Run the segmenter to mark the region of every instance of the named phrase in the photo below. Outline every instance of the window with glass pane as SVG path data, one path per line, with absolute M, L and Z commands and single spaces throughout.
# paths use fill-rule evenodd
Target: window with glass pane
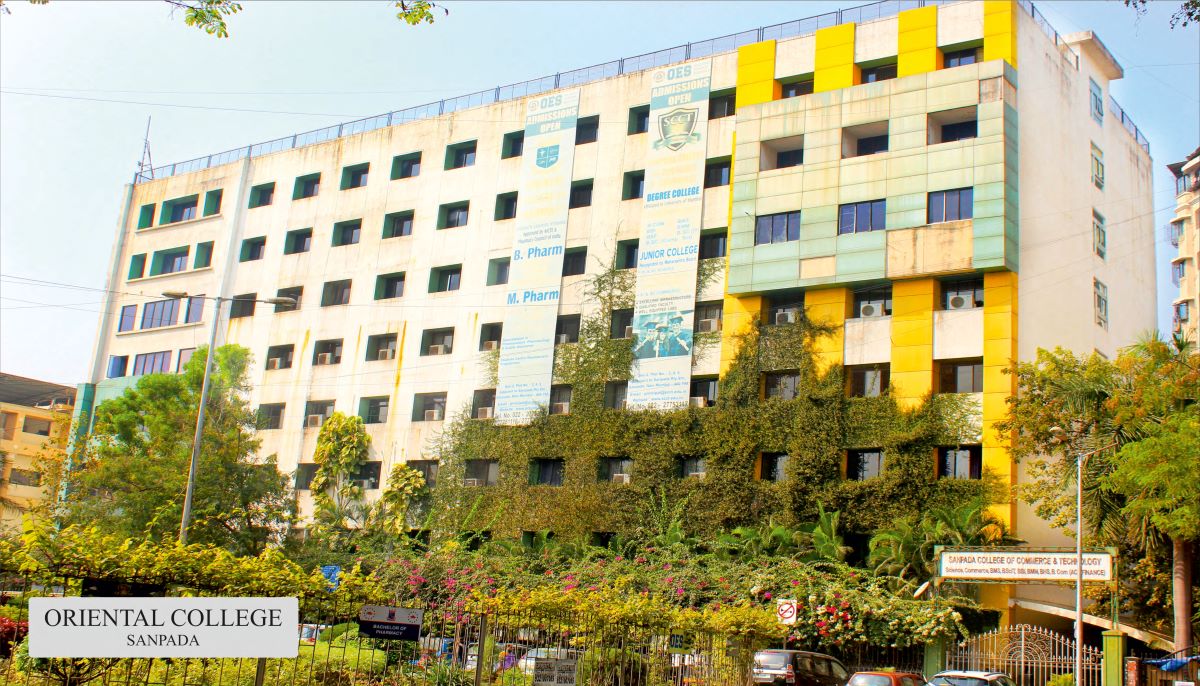
M 886 364 L 873 365 L 847 366 L 846 370 L 849 380 L 851 397 L 878 397 L 888 390 L 890 379 L 890 365 Z
M 481 326 L 480 341 L 479 350 L 491 350 L 499 348 L 502 337 L 503 324 L 499 322 L 495 323 L 486 323 Z
M 984 288 L 982 278 L 973 278 L 945 281 L 942 286 L 942 308 L 948 310 L 970 309 L 982 307 L 984 303 Z
M 765 481 L 781 482 L 785 480 L 786 476 L 786 467 L 789 456 L 787 453 L 772 452 L 765 452 L 761 454 L 759 478 Z
M 558 316 L 556 323 L 555 336 L 555 344 L 576 343 L 579 339 L 579 333 L 581 318 L 579 314 Z
M 476 150 L 476 141 L 470 141 L 449 146 L 447 147 L 447 158 L 446 169 L 456 169 L 471 166 L 475 164 Z
M 106 376 L 108 378 L 120 378 L 126 375 L 128 363 L 128 356 L 110 356 Z
M 311 248 L 312 234 L 312 228 L 289 231 L 286 235 L 284 253 L 286 255 L 304 253 L 308 252 Z
M 310 490 L 311 483 L 316 476 L 318 465 L 313 463 L 298 463 L 295 475 L 295 489 L 299 491 Z
M 505 134 L 502 143 L 502 159 L 507 159 L 522 156 L 525 132 L 522 130 Z
M 395 156 L 392 163 L 391 176 L 392 180 L 415 177 L 419 175 L 421 163 L 421 152 L 414 152 Z
M 499 461 L 494 459 L 465 459 L 464 486 L 494 486 L 498 483 L 499 471 Z
M 166 373 L 170 371 L 172 355 L 171 351 L 161 351 L 152 353 L 140 354 L 135 357 L 133 368 L 133 376 L 155 373 Z
M 788 400 L 796 398 L 798 394 L 800 379 L 799 374 L 791 372 L 783 373 L 769 373 L 765 375 L 764 389 L 767 399 L 777 399 Z
M 966 49 L 944 52 L 944 68 L 949 68 L 968 65 L 977 63 L 979 60 L 980 49 L 976 47 Z
M 231 319 L 236 318 L 249 317 L 254 315 L 257 302 L 257 293 L 251 293 L 235 296 L 233 298 L 230 307 L 230 312 L 229 316 Z
M 445 419 L 446 392 L 434 392 L 432 393 L 418 393 L 414 395 L 414 407 L 412 421 L 441 421 Z
M 705 179 L 704 188 L 710 188 L 729 185 L 731 162 L 727 160 L 710 161 L 706 166 L 705 171 Z
M 433 281 L 430 292 L 445 292 L 458 290 L 460 285 L 461 271 L 461 266 L 435 268 L 433 271 Z
M 314 366 L 319 366 L 340 364 L 343 350 L 343 339 L 329 339 L 316 341 L 314 347 L 313 362 Z
M 365 424 L 371 424 L 386 423 L 388 416 L 389 398 L 386 396 L 363 398 L 360 402 L 360 414 Z
M 722 229 L 703 233 L 700 238 L 699 251 L 699 259 L 707 259 L 722 258 L 726 256 L 726 247 L 727 243 L 726 230 Z
M 892 310 L 892 291 L 891 286 L 883 286 L 874 288 L 855 290 L 853 312 L 856 317 L 873 317 L 890 315 Z
M 1097 212 L 1093 211 L 1093 227 L 1094 251 L 1096 255 L 1102 258 L 1106 258 L 1106 229 L 1104 217 Z
M 788 83 L 783 84 L 781 88 L 781 97 L 785 99 L 788 98 L 811 94 L 814 92 L 814 81 L 811 79 Z
M 517 211 L 517 204 L 518 196 L 517 192 L 509 192 L 497 195 L 494 216 L 494 221 L 501 221 L 515 218 Z
M 266 237 L 257 237 L 243 240 L 239 260 L 241 262 L 254 261 L 262 259 L 265 254 Z
M 602 482 L 611 482 L 615 480 L 621 480 L 622 477 L 627 477 L 632 474 L 632 468 L 633 460 L 628 457 L 601 457 L 599 463 L 599 480 Z
M 341 189 L 345 190 L 362 187 L 366 185 L 368 181 L 369 171 L 369 163 L 363 163 L 345 167 L 342 174 Z
M 576 136 L 575 141 L 576 145 L 595 143 L 598 138 L 599 117 L 596 116 L 578 118 L 576 126 Z
M 882 450 L 877 449 L 869 450 L 850 450 L 847 454 L 847 476 L 851 479 L 860 481 L 879 476 L 882 472 L 884 459 Z
M 571 248 L 564 253 L 562 275 L 564 276 L 572 276 L 584 274 L 586 268 L 587 254 L 587 248 Z
M 123 332 L 133 330 L 135 326 L 135 322 L 137 307 L 136 305 L 128 305 L 121 308 L 118 326 L 118 332 Z
M 627 309 L 612 310 L 610 337 L 612 339 L 627 339 L 633 336 L 632 327 L 634 310 L 631 308 Z
M 767 325 L 773 325 L 790 324 L 798 322 L 804 309 L 804 297 L 802 291 L 785 291 L 771 294 L 767 296 L 766 303 Z
M 424 356 L 437 355 L 447 355 L 453 352 L 454 328 L 442 328 L 440 329 L 431 329 L 423 331 L 420 355 Z
M 263 184 L 251 188 L 249 203 L 249 208 L 255 208 L 265 206 L 272 204 L 275 187 L 275 182 Z
M 616 269 L 631 269 L 637 267 L 639 250 L 639 241 L 635 238 L 634 240 L 619 241 L 617 248 L 616 263 Z
M 718 379 L 714 377 L 700 377 L 691 379 L 689 390 L 689 397 L 694 398 L 704 398 L 706 407 L 715 405 L 718 395 Z
M 569 199 L 569 209 L 591 206 L 592 202 L 593 180 L 587 180 L 574 182 L 571 187 Z
M 649 128 L 649 105 L 644 105 L 630 108 L 629 113 L 628 128 L 627 132 L 629 136 L 648 132 Z
M 627 399 L 628 385 L 627 381 L 611 381 L 605 383 L 605 408 L 618 410 L 625 409 L 625 404 Z
M 412 235 L 414 214 L 413 211 L 405 211 L 401 212 L 395 212 L 385 215 L 384 220 L 383 237 L 384 239 L 408 236 Z
M 380 488 L 380 482 L 382 470 L 382 461 L 369 461 L 362 464 L 354 471 L 349 476 L 350 481 L 357 482 L 359 486 L 365 490 L 376 490 Z
M 372 335 L 368 337 L 367 342 L 366 361 L 393 360 L 396 356 L 398 337 L 396 333 L 390 334 L 382 334 Z
M 532 461 L 531 478 L 529 483 L 532 485 L 562 486 L 565 470 L 565 461 L 560 459 L 537 459 Z
M 1108 293 L 1106 285 L 1099 281 L 1094 279 L 1094 298 L 1095 320 L 1098 325 L 1106 329 L 1108 328 Z
M 982 392 L 983 378 L 983 367 L 981 358 L 960 360 L 944 360 L 938 362 L 939 372 L 939 393 L 977 393 Z
M 404 295 L 405 273 L 401 272 L 381 275 L 377 277 L 375 300 L 399 298 Z
M 716 119 L 735 115 L 736 110 L 734 93 L 720 95 L 714 94 L 710 95 L 709 104 L 709 119 Z
M 978 124 L 976 120 L 965 121 L 946 124 L 941 127 L 941 142 L 951 142 L 977 138 Z
M 440 218 L 438 229 L 456 228 L 466 226 L 469 219 L 469 202 L 455 203 L 442 205 L 439 212 Z
M 897 65 L 893 63 L 870 68 L 865 68 L 861 70 L 861 83 L 866 84 L 897 78 Z
M 939 459 L 939 471 L 938 476 L 941 478 L 978 479 L 982 478 L 982 451 L 981 446 L 959 446 L 957 447 L 942 447 L 938 449 Z
M 296 200 L 314 197 L 319 193 L 321 174 L 318 173 L 301 176 L 296 178 L 294 186 L 293 199 Z
M 338 281 L 326 282 L 323 286 L 321 305 L 323 307 L 345 305 L 349 303 L 352 282 L 349 280 L 340 280 Z
M 784 213 L 756 216 L 755 233 L 755 245 L 789 242 L 799 240 L 800 222 L 800 211 L 793 211 Z
M 1102 190 L 1104 188 L 1105 172 L 1103 158 L 1103 152 L 1096 145 L 1092 144 L 1091 149 L 1091 166 L 1092 180 L 1095 187 Z
M 693 456 L 682 456 L 678 460 L 680 477 L 685 478 L 702 478 L 706 473 L 706 458 Z
M 333 238 L 332 245 L 336 247 L 356 244 L 359 242 L 361 234 L 361 219 L 355 219 L 346 221 L 335 223 L 333 229 Z
M 1103 123 L 1104 111 L 1103 96 L 1101 86 L 1092 79 L 1089 78 L 1089 82 L 1090 108 L 1092 117 L 1098 122 Z
M 195 353 L 196 348 L 184 348 L 179 350 L 177 360 L 176 371 L 177 373 L 182 372 Z
M 958 189 L 932 192 L 928 194 L 927 207 L 927 220 L 929 224 L 973 218 L 973 188 L 967 188 Z
M 644 196 L 645 170 L 637 170 L 624 173 L 623 181 L 622 200 L 640 199 Z
M 143 314 L 140 329 L 147 329 L 171 326 L 176 323 L 180 303 L 179 299 L 170 299 L 166 300 L 149 302 L 143 306 Z
M 275 403 L 273 404 L 263 404 L 259 406 L 257 426 L 258 430 L 276 430 L 281 428 L 285 407 L 285 403 Z
M 294 353 L 294 344 L 287 344 L 285 345 L 278 345 L 269 347 L 266 354 L 266 363 L 267 369 L 286 369 L 291 367 Z
M 886 200 L 875 200 L 857 203 L 839 205 L 839 234 L 858 233 L 886 229 Z

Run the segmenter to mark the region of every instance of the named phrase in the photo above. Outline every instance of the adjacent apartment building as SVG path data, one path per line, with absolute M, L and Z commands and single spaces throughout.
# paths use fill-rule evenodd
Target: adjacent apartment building
M 1200 199 L 1200 147 L 1182 161 L 1167 166 L 1175 177 L 1176 213 L 1169 226 L 1171 244 L 1179 250 L 1171 262 L 1172 281 L 1179 287 L 1179 294 L 1172 302 L 1173 332 L 1183 335 L 1194 344 L 1200 343 L 1196 310 L 1200 289 Z
M 120 392 L 144 373 L 177 371 L 217 322 L 218 342 L 245 345 L 255 354 L 250 401 L 264 411 L 263 448 L 296 474 L 303 497 L 319 424 L 335 410 L 362 415 L 373 438 L 372 468 L 362 478 L 372 490 L 395 461 L 437 465 L 429 446 L 449 415 L 465 408 L 475 417 L 520 424 L 533 411 L 570 412 L 570 389 L 552 385 L 554 349 L 577 338 L 581 319 L 598 307 L 583 287 L 588 277 L 610 267 L 636 272 L 636 305 L 613 326 L 613 336 L 635 339 L 635 376 L 612 403 L 629 410 L 711 404 L 733 354 L 735 336 L 752 322 L 788 323 L 803 310 L 835 331 L 819 343 L 820 358 L 862 375 L 864 387 L 914 403 L 932 392 L 978 393 L 984 435 L 951 476 L 974 479 L 986 468 L 1015 483 L 1023 477 L 993 426 L 1015 388 L 1004 366 L 1054 345 L 1110 356 L 1156 323 L 1150 146 L 1108 92 L 1124 70 L 1092 31 L 1061 36 L 1025 1 L 939 2 L 880 3 L 659 51 L 140 172 L 126 188 L 111 261 L 110 292 L 80 410 Z M 1022 505 L 997 510 L 1021 539 L 1040 545 L 1070 544 Z M 1018 618 L 1048 610 L 1055 589 L 1031 587 L 989 600 Z M 693 357 L 692 333 L 719 333 L 723 344 Z M 717 278 L 695 285 L 699 263 L 723 259 Z M 498 354 L 498 384 L 490 381 L 484 358 Z M 298 304 L 263 304 L 278 296 Z
M 40 469 L 42 458 L 50 458 L 64 449 L 67 435 L 67 421 L 70 417 L 76 392 L 75 388 L 8 374 L 0 373 L 0 530 L 20 528 L 22 515 L 31 505 L 47 496 Z

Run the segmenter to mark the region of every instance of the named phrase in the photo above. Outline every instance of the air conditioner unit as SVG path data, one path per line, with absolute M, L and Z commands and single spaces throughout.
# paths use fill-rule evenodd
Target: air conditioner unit
M 378 350 L 376 360 L 378 361 L 391 360 L 396 357 L 396 349 L 389 347 L 385 348 L 381 348 Z
M 490 406 L 476 408 L 475 417 L 477 419 L 493 419 L 494 408 Z
M 704 333 L 713 333 L 719 331 L 721 328 L 721 320 L 717 319 L 701 319 L 697 325 L 697 332 Z
M 443 417 L 442 416 L 442 410 L 436 409 L 429 410 L 425 410 L 424 415 L 424 421 L 441 421 Z
M 493 351 L 498 349 L 500 342 L 497 340 L 487 340 L 482 343 L 481 350 L 486 351 Z
M 305 428 L 316 428 L 321 426 L 325 415 L 319 414 L 306 415 Z
M 632 326 L 625 326 L 623 334 L 623 338 L 628 339 L 632 339 L 634 335 L 634 331 Z
M 555 344 L 566 344 L 571 342 L 569 334 L 557 334 L 555 338 Z
M 565 402 L 561 403 L 553 403 L 550 407 L 550 414 L 555 415 L 564 415 L 569 413 L 570 403 Z
M 469 487 L 476 487 L 483 486 L 483 480 L 479 479 L 470 478 L 466 478 L 464 481 L 464 486 Z
M 627 474 L 613 474 L 611 479 L 612 483 L 623 484 L 629 484 L 631 481 L 631 475 Z
M 972 300 L 962 295 L 952 295 L 947 301 L 947 310 L 959 310 L 970 309 L 974 306 Z
M 862 302 L 859 307 L 859 316 L 864 318 L 869 317 L 874 317 L 882 315 L 885 312 L 878 302 Z
M 796 312 L 793 310 L 784 310 L 775 313 L 774 324 L 779 325 L 794 324 L 796 321 Z
M 695 396 L 689 398 L 689 406 L 697 408 L 703 408 L 708 407 L 708 398 L 703 396 Z
M 267 358 L 265 366 L 267 370 L 276 370 L 280 368 L 281 358 Z
M 328 365 L 332 364 L 333 358 L 332 353 L 319 353 L 316 357 L 316 365 Z
M 691 474 L 690 473 L 689 478 L 704 479 L 706 475 L 706 472 L 695 472 Z
M 428 355 L 444 355 L 448 353 L 448 347 L 444 345 L 438 344 L 430 345 L 428 349 Z

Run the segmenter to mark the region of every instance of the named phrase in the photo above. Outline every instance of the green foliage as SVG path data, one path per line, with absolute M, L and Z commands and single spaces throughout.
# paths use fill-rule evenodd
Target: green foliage
M 93 526 L 122 536 L 169 542 L 177 536 L 208 349 L 200 347 L 180 374 L 148 374 L 121 396 L 104 402 L 96 409 L 93 433 L 75 459 L 75 469 L 65 477 L 68 496 L 58 512 L 64 522 Z M 249 351 L 234 344 L 217 349 L 198 464 L 190 540 L 222 546 L 241 554 L 255 554 L 277 540 L 294 515 L 294 504 L 287 477 L 279 472 L 274 456 L 256 457 L 260 443 L 253 433 L 257 418 L 244 399 Z
M 423 24 L 432 24 L 435 20 L 436 10 L 440 10 L 444 15 L 448 15 L 449 10 L 443 6 L 428 0 L 396 0 L 394 6 L 398 11 L 396 17 L 412 26 Z
M 906 517 L 898 519 L 892 526 L 875 534 L 870 541 L 870 563 L 877 574 L 888 575 L 909 582 L 910 587 L 930 579 L 937 574 L 936 546 L 989 546 L 1012 545 L 1020 542 L 1009 538 L 1004 523 L 988 511 L 986 500 L 976 499 L 953 507 L 936 507 L 923 514 L 920 518 Z
M 368 460 L 370 444 L 370 438 L 360 417 L 335 412 L 322 424 L 317 440 L 313 459 L 317 466 L 311 485 L 314 508 L 312 528 L 314 535 L 334 534 L 361 526 L 365 517 L 364 504 L 364 492 L 360 484 L 352 478 Z
M 1181 27 L 1185 28 L 1190 24 L 1200 23 L 1200 0 L 1183 0 L 1177 10 L 1172 13 L 1169 22 L 1171 28 Z M 1140 16 L 1146 13 L 1149 0 L 1124 0 L 1124 4 L 1128 7 L 1132 7 Z
M 1115 460 L 1116 466 L 1103 480 L 1102 485 L 1126 496 L 1125 513 L 1136 519 L 1146 519 L 1159 531 L 1168 537 L 1192 541 L 1200 540 L 1200 487 L 1196 486 L 1200 473 L 1200 406 L 1192 406 L 1147 427 L 1144 438 L 1122 447 Z
M 242 10 L 242 5 L 232 0 L 167 0 L 168 4 L 184 10 L 184 21 L 187 26 L 198 28 L 211 35 L 221 38 L 229 37 L 226 17 L 237 13 Z

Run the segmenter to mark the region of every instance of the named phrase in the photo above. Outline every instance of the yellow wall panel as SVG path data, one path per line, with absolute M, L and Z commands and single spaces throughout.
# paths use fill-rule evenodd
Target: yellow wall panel
M 1009 452 L 1011 437 L 997 433 L 994 425 L 1008 414 L 1007 400 L 1016 393 L 1016 378 L 1003 372 L 1017 356 L 1017 319 L 1018 311 L 1017 276 L 1013 271 L 988 272 L 984 276 L 984 334 L 982 427 L 983 431 L 983 461 L 985 471 L 997 474 L 1010 484 L 1016 481 L 1016 467 Z M 1011 526 L 1015 516 L 1015 501 L 992 506 L 993 512 Z
M 805 307 L 807 315 L 814 323 L 831 326 L 833 330 L 829 335 L 818 338 L 813 344 L 819 370 L 824 371 L 834 364 L 842 364 L 844 348 L 844 325 L 851 302 L 851 291 L 846 288 L 830 288 L 817 290 L 805 291 Z
M 897 75 L 901 77 L 929 72 L 942 68 L 942 53 L 937 47 L 937 6 L 930 6 L 903 11 L 898 16 L 898 44 Z
M 859 69 L 854 62 L 856 26 L 853 22 L 820 29 L 816 32 L 814 92 L 823 92 L 848 87 L 859 83 L 860 78 Z
M 1003 59 L 1013 66 L 1017 67 L 1017 20 L 1015 0 L 984 0 L 984 36 L 983 57 L 985 61 Z
M 890 384 L 894 395 L 902 406 L 912 406 L 918 403 L 931 392 L 933 379 L 933 312 L 938 288 L 935 279 L 914 279 L 893 282 L 891 374 Z

